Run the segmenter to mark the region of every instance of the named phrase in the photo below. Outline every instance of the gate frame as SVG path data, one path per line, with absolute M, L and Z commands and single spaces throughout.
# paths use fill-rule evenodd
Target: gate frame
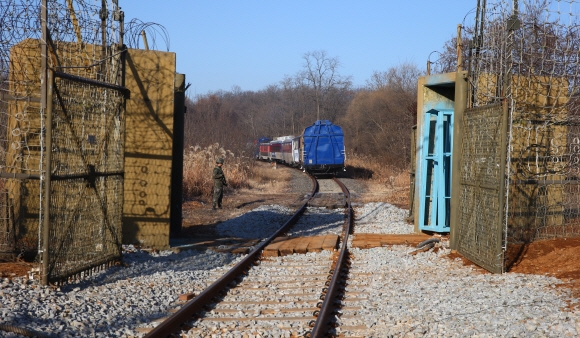
M 469 116 L 478 116 L 490 110 L 495 112 L 494 122 L 497 126 L 490 135 L 496 142 L 496 149 L 492 149 L 485 154 L 499 154 L 495 157 L 485 156 L 476 150 L 475 152 L 482 161 L 468 162 L 473 164 L 465 166 L 463 138 L 458 150 L 458 162 L 460 167 L 456 173 L 458 184 L 454 187 L 455 193 L 453 213 L 454 224 L 453 229 L 453 248 L 469 260 L 493 273 L 501 273 L 505 272 L 504 258 L 505 254 L 504 245 L 504 232 L 506 188 L 505 190 L 506 178 L 505 174 L 507 150 L 507 104 L 504 102 L 471 108 L 465 111 L 463 122 Z M 482 201 L 495 201 L 497 208 L 475 208 L 471 203 Z M 461 132 L 461 136 L 474 136 L 466 134 L 471 130 L 465 130 L 465 123 Z M 462 191 L 466 186 L 470 188 L 470 193 L 461 196 Z M 497 169 L 497 173 L 490 176 L 489 167 Z M 466 167 L 469 175 L 474 173 L 464 181 Z M 482 199 L 482 191 L 491 191 L 491 193 L 485 194 Z M 461 215 L 466 215 L 467 219 L 461 220 Z M 480 120 L 489 117 L 484 115 Z M 500 186 L 491 185 L 496 182 Z M 493 182 L 488 181 L 491 176 Z M 491 158 L 495 161 L 487 161 Z M 474 150 L 470 148 L 466 151 Z
M 461 153 L 460 151 L 462 142 L 463 128 L 463 122 L 464 112 L 467 107 L 468 79 L 468 71 L 459 71 L 456 73 L 455 84 L 455 102 L 453 140 L 453 148 L 458 151 L 452 158 L 452 172 L 457 174 L 452 175 L 451 186 L 451 198 L 450 231 L 450 249 L 457 249 L 457 228 L 459 225 L 459 208 L 455 207 L 459 205 L 460 201 L 459 190 L 460 192 L 460 174 Z
M 43 203 L 42 228 L 42 256 L 40 276 L 42 285 L 49 285 L 47 283 L 57 281 L 50 278 L 49 264 L 50 258 L 50 232 L 51 226 L 50 222 L 51 202 L 51 183 L 53 176 L 51 169 L 52 165 L 51 155 L 52 143 L 53 97 L 56 78 L 62 78 L 77 82 L 94 85 L 119 91 L 123 95 L 126 100 L 131 93 L 125 87 L 101 81 L 90 79 L 55 71 L 51 69 L 47 69 L 46 93 L 45 126 L 45 149 L 47 149 L 44 159 L 45 170 L 41 178 L 44 195 L 40 197 Z M 124 171 L 104 174 L 100 176 L 115 175 L 124 176 Z M 91 269 L 94 265 L 90 265 L 85 268 L 79 270 Z M 78 178 L 83 176 L 76 176 L 70 178 Z M 123 54 L 127 51 L 122 51 Z

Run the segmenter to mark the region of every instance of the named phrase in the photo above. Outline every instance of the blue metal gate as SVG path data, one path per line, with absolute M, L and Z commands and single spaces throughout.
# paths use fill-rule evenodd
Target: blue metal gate
M 433 109 L 426 112 L 424 116 L 424 137 L 422 143 L 423 150 L 421 162 L 422 170 L 420 198 L 422 202 L 420 206 L 419 223 L 420 230 L 439 232 L 450 232 L 450 224 L 451 176 L 451 164 L 453 137 L 453 110 L 437 110 Z

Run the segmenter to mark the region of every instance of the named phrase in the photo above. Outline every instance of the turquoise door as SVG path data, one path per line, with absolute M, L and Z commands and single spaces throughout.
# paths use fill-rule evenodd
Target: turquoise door
M 419 229 L 436 232 L 450 232 L 449 222 L 451 193 L 451 167 L 453 124 L 453 110 L 437 110 L 433 109 L 425 113 L 424 118 L 424 137 L 422 142 L 421 175 L 421 188 L 420 195 L 421 201 L 419 219 Z

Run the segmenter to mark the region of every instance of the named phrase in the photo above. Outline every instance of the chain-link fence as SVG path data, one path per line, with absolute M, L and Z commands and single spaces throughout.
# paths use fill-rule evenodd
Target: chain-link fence
M 470 106 L 481 109 L 491 104 L 501 103 L 504 111 L 507 131 L 506 143 L 497 148 L 497 143 L 490 143 L 485 130 L 497 131 L 497 120 L 493 118 L 480 120 L 474 130 L 464 129 L 463 143 L 476 142 L 481 156 L 464 151 L 461 176 L 469 176 L 468 171 L 485 163 L 485 176 L 496 170 L 488 164 L 506 168 L 498 178 L 504 182 L 493 182 L 499 189 L 494 195 L 494 203 L 487 205 L 482 202 L 486 199 L 474 191 L 466 200 L 477 199 L 480 207 L 473 210 L 474 214 L 468 218 L 479 220 L 472 237 L 459 237 L 464 253 L 473 251 L 487 241 L 492 244 L 486 253 L 468 254 L 471 259 L 478 260 L 482 257 L 494 257 L 481 264 L 492 271 L 504 271 L 520 258 L 527 244 L 535 240 L 580 235 L 580 114 L 579 110 L 580 60 L 580 0 L 527 0 L 519 1 L 498 0 L 479 2 L 468 64 L 470 87 L 469 96 Z M 473 111 L 468 109 L 465 113 L 465 124 L 474 118 Z M 496 224 L 502 225 L 491 235 L 487 232 Z M 467 203 L 462 203 L 462 211 L 468 212 Z M 505 161 L 493 152 L 504 153 Z M 459 225 L 464 231 L 469 220 Z
M 86 271 L 120 257 L 123 186 L 124 119 L 123 50 L 121 38 L 122 14 L 116 6 L 116 1 L 50 0 L 43 1 L 11 0 L 0 0 L 0 104 L 0 253 L 41 253 L 44 281 L 64 280 L 72 275 Z

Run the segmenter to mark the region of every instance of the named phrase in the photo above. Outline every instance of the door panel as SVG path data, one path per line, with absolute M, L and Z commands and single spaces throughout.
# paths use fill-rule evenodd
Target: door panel
M 425 113 L 424 120 L 424 136 L 423 140 L 422 171 L 421 200 L 419 220 L 419 229 L 424 230 L 438 232 L 449 232 L 449 225 L 451 190 L 451 165 L 453 122 L 453 110 L 431 110 Z

